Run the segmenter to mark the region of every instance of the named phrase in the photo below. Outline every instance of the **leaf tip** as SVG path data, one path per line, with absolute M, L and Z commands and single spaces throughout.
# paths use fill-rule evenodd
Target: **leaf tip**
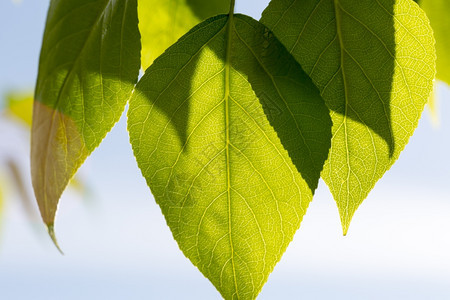
M 64 254 L 58 243 L 54 230 L 54 224 L 48 224 L 47 227 L 48 233 L 54 244 L 58 250 L 63 256 Z
M 349 227 L 350 224 L 348 223 L 343 223 L 342 226 L 343 231 L 343 235 L 344 237 L 347 236 L 348 231 Z
M 344 237 L 347 236 L 348 231 L 350 226 L 353 214 L 349 215 L 345 213 L 343 215 L 341 212 L 341 223 L 343 235 Z

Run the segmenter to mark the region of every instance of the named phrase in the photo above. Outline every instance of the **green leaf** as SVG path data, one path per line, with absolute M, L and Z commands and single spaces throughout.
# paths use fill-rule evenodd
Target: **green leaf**
M 118 120 L 137 80 L 140 64 L 139 56 L 140 48 L 136 0 L 117 1 L 103 0 L 53 0 L 50 4 L 41 52 L 33 115 L 31 151 L 31 169 L 34 190 L 44 222 L 49 226 L 53 224 L 59 199 L 69 180 L 91 152 L 98 146 L 107 133 Z
M 128 126 L 131 142 L 138 164 L 182 251 L 215 286 L 226 299 L 254 299 L 260 291 L 268 276 L 292 239 L 310 202 L 330 146 L 331 122 L 327 109 L 317 90 L 295 60 L 263 25 L 248 17 L 239 15 L 233 17 L 219 16 L 205 21 L 188 33 L 156 60 L 141 79 L 131 100 L 128 115 Z
M 446 0 L 422 0 L 418 2 L 425 12 L 430 20 L 431 25 L 433 29 L 436 42 L 437 64 L 437 78 L 449 84 L 450 84 L 450 56 L 449 52 L 450 46 L 450 20 L 449 16 L 450 12 L 450 1 Z
M 435 73 L 435 53 L 433 36 L 428 20 L 422 10 L 411 0 L 310 0 L 306 1 L 284 0 L 272 0 L 261 20 L 281 41 L 309 75 L 320 91 L 328 107 L 332 111 L 333 129 L 332 147 L 322 175 L 337 202 L 345 235 L 354 213 L 376 183 L 398 158 L 414 131 L 431 92 Z
M 151 65 L 153 61 L 190 29 L 202 21 L 217 14 L 229 12 L 230 0 L 139 0 L 138 13 L 139 11 L 139 26 L 142 36 L 142 65 L 144 69 Z

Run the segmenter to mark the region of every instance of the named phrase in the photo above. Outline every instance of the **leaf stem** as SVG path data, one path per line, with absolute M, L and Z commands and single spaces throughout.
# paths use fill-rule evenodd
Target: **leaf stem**
M 235 4 L 235 0 L 231 0 L 229 14 L 229 15 L 231 18 L 234 13 Z

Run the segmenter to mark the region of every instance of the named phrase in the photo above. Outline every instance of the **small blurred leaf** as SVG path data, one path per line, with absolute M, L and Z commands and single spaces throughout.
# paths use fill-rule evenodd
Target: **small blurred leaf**
M 228 11 L 230 0 L 139 0 L 138 10 L 139 12 L 139 27 L 142 37 L 142 65 L 144 69 L 150 66 L 154 60 L 164 52 L 168 47 L 174 43 L 184 34 L 195 25 L 209 17 L 222 13 L 226 13 Z
M 29 222 L 39 221 L 39 216 L 35 209 L 35 204 L 33 201 L 34 199 L 30 196 L 29 189 L 29 181 L 25 178 L 24 174 L 19 165 L 17 160 L 13 159 L 9 159 L 6 163 L 8 173 L 10 176 L 12 182 L 15 186 L 15 190 L 17 191 L 18 195 L 26 214 Z
M 430 115 L 432 125 L 436 128 L 437 127 L 439 127 L 440 122 L 438 104 L 439 100 L 436 96 L 436 82 L 435 82 L 433 91 L 430 96 L 428 103 L 428 108 Z
M 33 97 L 32 93 L 10 93 L 6 95 L 6 112 L 16 117 L 22 121 L 31 128 L 32 120 Z
M 76 176 L 72 178 L 69 183 L 70 187 L 79 192 L 82 193 L 85 191 L 85 183 Z

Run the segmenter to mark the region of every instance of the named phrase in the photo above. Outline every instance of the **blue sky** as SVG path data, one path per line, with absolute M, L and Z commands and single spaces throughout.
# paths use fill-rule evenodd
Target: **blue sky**
M 399 160 L 377 185 L 356 214 L 347 237 L 342 236 L 336 207 L 328 190 L 322 181 L 298 233 L 264 288 L 258 299 L 450 299 L 450 151 L 450 88 L 440 83 L 437 90 L 441 120 L 439 128 L 434 128 L 426 111 L 416 132 Z M 56 225 L 57 235 L 66 255 L 60 256 L 46 235 L 43 224 L 28 221 L 19 203 L 12 196 L 6 204 L 6 215 L 0 226 L 0 299 L 178 299 L 221 299 L 212 286 L 182 254 L 174 240 L 137 167 L 128 142 L 125 120 L 123 118 L 79 171 L 92 190 L 83 201 L 76 192 L 69 190 L 62 198 Z M 32 89 L 36 77 L 39 52 L 48 1 L 38 0 L 24 0 L 18 5 L 9 0 L 1 0 L 0 8 L 0 96 L 11 89 Z M 21 134 L 0 123 L 0 133 L 8 130 L 10 139 L 2 140 L 2 147 L 17 149 L 18 155 L 24 155 L 23 165 L 27 167 L 27 138 L 16 138 Z M 237 11 L 249 14 L 257 19 L 268 1 L 246 0 L 237 2 Z

